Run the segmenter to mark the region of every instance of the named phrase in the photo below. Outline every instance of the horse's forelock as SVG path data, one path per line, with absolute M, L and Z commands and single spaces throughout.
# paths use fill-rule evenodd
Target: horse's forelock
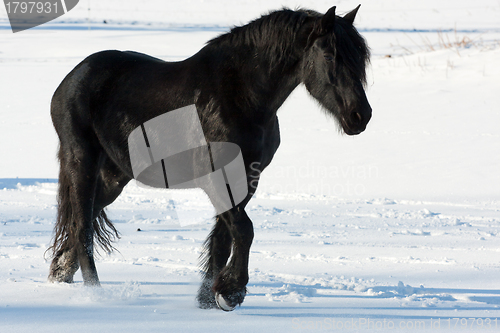
M 332 34 L 332 43 L 334 43 L 339 57 L 345 66 L 361 80 L 363 84 L 366 84 L 366 68 L 370 61 L 370 51 L 365 40 L 352 25 L 342 20 L 338 20 L 335 26 L 334 34 Z

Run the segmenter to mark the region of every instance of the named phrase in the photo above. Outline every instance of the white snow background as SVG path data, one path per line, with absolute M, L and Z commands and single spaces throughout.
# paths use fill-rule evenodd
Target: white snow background
M 251 253 L 249 292 L 243 305 L 230 313 L 196 308 L 195 297 L 200 281 L 198 255 L 213 223 L 205 217 L 212 211 L 206 197 L 198 191 L 170 192 L 140 188 L 132 181 L 107 211 L 121 233 L 117 253 L 100 255 L 96 263 L 103 288 L 84 288 L 78 271 L 73 285 L 46 283 L 50 261 L 44 261 L 44 252 L 50 243 L 55 220 L 58 165 L 56 159 L 57 140 L 49 115 L 50 97 L 65 75 L 87 55 L 105 49 L 134 50 L 174 62 L 196 53 L 210 39 L 273 9 L 305 7 L 323 12 L 335 4 L 340 15 L 354 8 L 360 1 L 192 0 L 175 1 L 82 0 L 71 12 L 41 27 L 14 34 L 10 29 L 5 8 L 0 9 L 0 332 L 204 332 L 401 331 L 492 332 L 500 330 L 500 67 L 500 2 L 495 0 L 461 1 L 416 1 L 372 0 L 363 2 L 355 23 L 373 50 L 367 92 L 374 116 L 363 134 L 354 137 L 344 136 L 300 86 L 278 112 L 283 141 L 270 167 L 263 174 L 256 197 L 246 206 L 256 231 Z

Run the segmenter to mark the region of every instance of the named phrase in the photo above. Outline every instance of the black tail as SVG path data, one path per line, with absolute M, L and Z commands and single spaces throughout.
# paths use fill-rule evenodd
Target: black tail
M 94 232 L 94 243 L 96 243 L 108 254 L 116 250 L 112 244 L 115 240 L 120 238 L 119 233 L 114 226 L 112 222 L 108 219 L 104 210 L 104 208 L 93 222 Z
M 77 227 L 72 215 L 72 210 L 70 198 L 70 188 L 71 184 L 65 171 L 64 172 L 64 167 L 61 162 L 60 168 L 57 201 L 58 207 L 56 223 L 54 230 L 53 244 L 47 249 L 47 252 L 51 252 L 51 256 L 55 257 L 58 252 L 62 250 L 66 250 L 71 248 L 77 244 L 76 234 L 77 236 Z M 59 153 L 59 159 L 61 159 L 61 150 Z

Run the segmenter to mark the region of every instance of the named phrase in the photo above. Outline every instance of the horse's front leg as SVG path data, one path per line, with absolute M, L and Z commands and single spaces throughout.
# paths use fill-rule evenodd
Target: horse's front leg
M 204 256 L 202 263 L 204 274 L 203 282 L 199 290 L 197 298 L 200 308 L 208 309 L 213 308 L 219 308 L 215 300 L 215 294 L 213 287 L 215 279 L 225 266 L 231 254 L 231 249 L 232 239 L 226 224 L 219 214 L 216 218 L 215 224 L 204 245 L 205 249 Z
M 243 302 L 246 292 L 246 286 L 248 282 L 248 268 L 250 248 L 254 237 L 253 225 L 243 207 L 238 206 L 218 216 L 226 225 L 232 241 L 231 248 L 231 259 L 222 269 L 215 278 L 212 289 L 218 306 L 223 310 L 230 311 Z

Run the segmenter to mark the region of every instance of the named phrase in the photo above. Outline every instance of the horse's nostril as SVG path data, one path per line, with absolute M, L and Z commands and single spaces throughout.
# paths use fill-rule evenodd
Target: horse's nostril
M 362 121 L 362 117 L 360 113 L 358 112 L 354 112 L 352 113 L 351 114 L 351 121 L 355 124 L 360 124 Z

